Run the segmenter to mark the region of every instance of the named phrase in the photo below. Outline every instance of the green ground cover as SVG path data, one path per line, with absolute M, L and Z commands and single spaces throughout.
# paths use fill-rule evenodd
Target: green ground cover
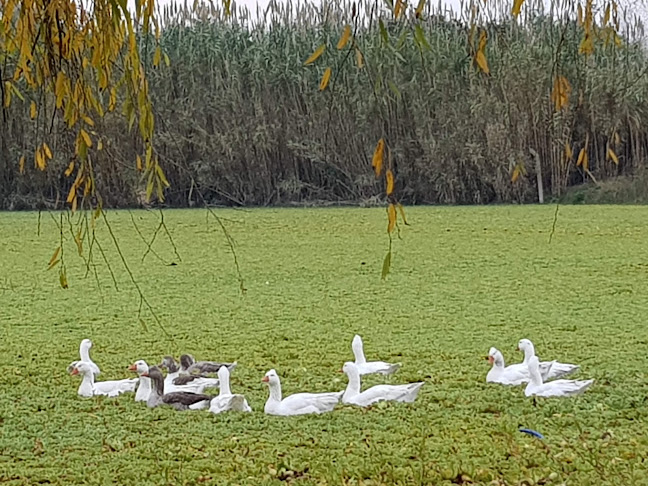
M 0 213 L 0 482 L 11 484 L 429 484 L 647 484 L 648 414 L 646 369 L 648 289 L 648 208 L 604 206 L 561 207 L 553 241 L 548 243 L 555 207 L 410 208 L 410 225 L 396 242 L 392 273 L 385 283 L 379 279 L 386 243 L 383 209 L 295 209 L 219 210 L 234 238 L 247 292 L 242 298 L 229 251 L 219 228 L 200 210 L 171 210 L 164 214 L 181 260 L 162 233 L 153 245 L 161 260 L 146 251 L 127 211 L 109 212 L 109 220 L 138 282 L 173 339 L 166 337 L 145 311 L 145 328 L 137 320 L 139 300 L 101 222 L 98 233 L 119 289 L 97 253 L 97 276 L 82 277 L 86 269 L 66 228 L 64 252 L 70 288 L 61 290 L 55 270 L 45 271 L 59 234 L 53 218 L 44 213 L 39 232 L 37 213 Z M 163 355 L 190 352 L 198 358 L 240 362 L 232 377 L 232 391 L 245 394 L 255 413 L 222 415 L 147 408 L 128 395 L 113 399 L 81 399 L 75 394 L 79 381 L 66 373 L 66 366 L 78 356 L 78 343 L 87 336 L 96 343 L 91 355 L 102 369 L 101 380 L 128 377 L 127 365 L 140 358 L 156 364 Z M 387 382 L 427 381 L 415 404 L 381 404 L 366 410 L 343 406 L 323 416 L 271 417 L 261 413 L 268 392 L 259 380 L 270 367 L 278 369 L 285 392 L 342 390 L 347 382 L 336 370 L 351 357 L 350 342 L 355 333 L 362 334 L 368 358 L 403 362 L 403 368 Z M 485 384 L 488 347 L 497 346 L 511 363 L 522 360 L 515 347 L 522 336 L 534 341 L 539 357 L 581 364 L 580 378 L 596 378 L 596 383 L 582 398 L 539 400 L 536 406 L 518 389 Z M 131 215 L 147 238 L 157 224 L 157 213 L 136 211 Z M 546 437 L 543 442 L 516 431 L 520 425 L 541 431 Z M 365 379 L 365 386 L 386 381 L 374 376 Z

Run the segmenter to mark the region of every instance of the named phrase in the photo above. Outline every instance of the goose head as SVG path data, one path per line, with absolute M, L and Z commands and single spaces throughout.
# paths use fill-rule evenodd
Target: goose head
M 178 371 L 178 365 L 174 358 L 171 356 L 165 356 L 159 366 L 161 368 L 166 369 L 171 373 Z
M 139 376 L 145 377 L 149 377 L 154 385 L 154 387 L 157 391 L 159 395 L 164 395 L 164 378 L 160 369 L 156 366 L 152 366 L 147 369 L 149 370 Z
M 366 362 L 363 350 L 363 342 L 360 336 L 356 334 L 352 341 L 352 349 L 355 359 L 356 363 L 362 363 Z
M 526 352 L 527 350 L 534 351 L 534 347 L 530 340 L 526 339 L 521 339 L 518 344 L 518 348 L 516 348 L 520 351 Z
M 80 344 L 80 348 L 83 349 L 89 350 L 93 345 L 92 341 L 91 340 L 86 338 L 87 339 L 83 339 Z
M 92 368 L 90 364 L 86 362 L 82 361 L 77 361 L 72 368 L 70 374 L 73 375 L 83 375 L 92 374 Z
M 345 362 L 341 370 L 341 372 L 345 373 L 348 376 L 359 376 L 358 368 L 357 367 L 355 363 L 351 362 Z
M 147 372 L 149 371 L 149 367 L 147 363 L 143 360 L 139 360 L 131 364 L 128 368 L 128 370 L 133 371 L 140 375 L 142 375 Z
M 262 382 L 267 383 L 271 386 L 278 385 L 280 382 L 279 377 L 274 369 L 270 369 L 265 375 L 262 379 Z
M 230 376 L 229 369 L 225 366 L 221 366 L 218 371 L 218 376 L 221 383 L 225 383 L 227 379 L 228 381 L 229 379 L 229 374 Z
M 500 351 L 493 347 L 491 347 L 489 351 L 489 353 L 486 359 L 487 359 L 490 364 L 499 367 L 503 367 L 504 365 L 504 361 L 503 356 Z
M 189 354 L 183 354 L 180 358 L 180 366 L 183 371 L 185 371 L 195 363 L 195 360 L 193 356 Z

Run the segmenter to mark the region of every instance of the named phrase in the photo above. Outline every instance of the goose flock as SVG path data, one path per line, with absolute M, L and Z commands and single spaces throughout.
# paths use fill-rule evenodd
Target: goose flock
M 77 392 L 80 397 L 105 396 L 114 397 L 124 393 L 135 392 L 135 402 L 145 402 L 149 408 L 165 405 L 180 410 L 206 410 L 215 414 L 227 411 L 252 412 L 251 408 L 243 394 L 233 394 L 230 385 L 230 374 L 237 367 L 237 362 L 227 363 L 208 361 L 196 361 L 192 355 L 183 353 L 178 363 L 173 356 L 165 356 L 159 365 L 150 366 L 143 360 L 136 361 L 127 368 L 137 374 L 138 378 L 104 381 L 97 381 L 96 377 L 100 375 L 100 368 L 90 359 L 91 340 L 83 339 L 79 348 L 80 360 L 72 362 L 68 367 L 70 375 L 80 375 L 82 380 Z M 418 382 L 398 385 L 382 384 L 362 390 L 361 377 L 369 374 L 392 375 L 400 369 L 401 364 L 366 360 L 361 336 L 355 335 L 352 341 L 352 350 L 355 360 L 344 363 L 340 371 L 347 376 L 348 382 L 346 389 L 341 391 L 310 393 L 298 393 L 283 397 L 279 375 L 273 368 L 265 374 L 261 381 L 268 385 L 269 395 L 264 407 L 264 412 L 269 415 L 289 416 L 330 412 L 340 403 L 362 407 L 368 407 L 380 401 L 388 401 L 410 403 L 415 401 L 424 382 Z M 540 362 L 535 353 L 535 347 L 527 338 L 518 342 L 518 350 L 524 352 L 523 362 L 506 366 L 501 352 L 494 347 L 490 348 L 487 359 L 492 366 L 486 377 L 486 382 L 512 386 L 526 384 L 525 393 L 526 397 L 563 397 L 581 394 L 593 384 L 594 380 L 570 380 L 561 378 L 580 369 L 578 365 L 560 363 L 556 361 Z M 219 388 L 218 396 L 207 394 L 205 390 Z

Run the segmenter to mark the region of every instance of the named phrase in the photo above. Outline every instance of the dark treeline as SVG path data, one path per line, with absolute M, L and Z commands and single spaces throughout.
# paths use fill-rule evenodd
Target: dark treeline
M 605 42 L 608 31 L 598 29 L 595 53 L 589 58 L 577 52 L 584 32 L 576 22 L 566 24 L 539 15 L 519 23 L 487 24 L 490 77 L 476 71 L 468 52 L 469 28 L 431 15 L 423 24 L 424 43 L 409 22 L 387 23 L 388 44 L 375 23 L 357 36 L 365 57 L 360 68 L 357 53 L 335 48 L 349 10 L 329 14 L 327 21 L 304 12 L 278 15 L 260 28 L 246 29 L 236 20 L 215 20 L 184 12 L 167 13 L 161 44 L 171 63 L 152 67 L 153 43 L 142 42 L 156 114 L 156 148 L 170 184 L 165 203 L 173 207 L 199 204 L 266 205 L 317 202 L 371 202 L 385 191 L 370 169 L 373 149 L 381 135 L 388 141 L 396 173 L 398 198 L 406 204 L 429 203 L 470 204 L 537 201 L 537 168 L 539 164 L 546 197 L 559 197 L 569 186 L 624 175 L 632 176 L 645 166 L 648 147 L 648 82 L 646 56 L 636 44 Z M 13 103 L 0 122 L 0 208 L 62 207 L 72 181 L 63 175 L 73 153 L 73 136 L 52 121 L 45 102 L 37 122 L 30 119 L 28 104 Z M 96 128 L 104 148 L 92 154 L 105 205 L 116 207 L 140 205 L 145 186 L 133 162 L 141 149 L 135 133 L 129 134 L 127 122 L 118 114 L 109 114 Z M 56 155 L 45 172 L 30 169 L 21 175 L 17 163 L 24 153 L 31 167 L 37 131 L 46 135 Z M 568 78 L 571 88 L 568 108 L 556 115 L 549 96 L 556 71 Z M 303 62 L 325 38 L 329 49 L 314 65 L 304 67 Z M 317 90 L 325 67 L 334 68 L 330 86 L 323 93 Z M 587 172 L 575 164 L 583 146 L 588 152 Z M 566 143 L 573 153 L 571 161 L 566 156 Z M 610 148 L 618 158 L 618 165 L 611 159 Z

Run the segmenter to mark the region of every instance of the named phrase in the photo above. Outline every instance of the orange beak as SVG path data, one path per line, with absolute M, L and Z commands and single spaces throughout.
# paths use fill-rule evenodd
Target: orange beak
M 518 350 L 516 351 L 521 351 L 519 345 L 518 345 L 516 349 Z
M 72 369 L 71 375 L 77 375 L 79 374 L 79 370 L 77 368 L 73 368 L 73 371 Z
M 494 357 L 492 356 L 488 356 L 487 358 L 489 363 L 492 364 L 494 363 Z
M 339 373 L 343 373 L 345 372 L 341 369 L 339 369 L 338 371 Z
M 134 364 L 133 364 L 128 367 L 129 372 L 130 371 L 137 371 L 137 366 Z
M 265 383 L 268 383 L 269 382 L 269 378 L 268 376 L 264 376 L 261 381 Z

